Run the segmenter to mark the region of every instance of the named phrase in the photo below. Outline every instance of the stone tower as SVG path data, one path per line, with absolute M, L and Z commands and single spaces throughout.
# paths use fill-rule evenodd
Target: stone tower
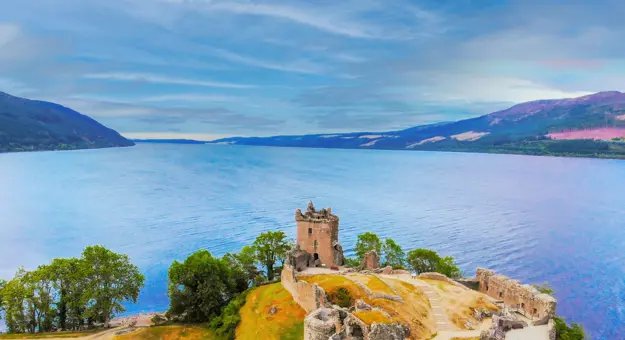
M 313 256 L 313 259 L 316 264 L 323 264 L 327 266 L 340 266 L 344 265 L 344 258 L 342 248 L 338 241 L 339 223 L 339 217 L 331 213 L 331 208 L 318 210 L 317 212 L 311 200 L 307 206 L 307 211 L 303 214 L 301 210 L 297 208 L 295 216 L 297 227 L 297 245 L 304 250 Z

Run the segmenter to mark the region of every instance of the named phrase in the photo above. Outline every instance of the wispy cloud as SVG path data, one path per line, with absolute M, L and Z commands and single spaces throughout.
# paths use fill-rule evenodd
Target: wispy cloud
M 324 67 L 321 65 L 307 60 L 303 60 L 292 62 L 281 63 L 264 61 L 259 59 L 241 55 L 233 52 L 222 49 L 214 49 L 216 55 L 222 58 L 247 65 L 264 68 L 288 72 L 292 72 L 308 74 L 320 74 L 324 72 Z
M 142 82 L 168 84 L 184 85 L 208 87 L 212 87 L 236 89 L 247 89 L 257 87 L 254 85 L 230 83 L 182 78 L 163 76 L 151 74 L 129 73 L 97 73 L 87 74 L 82 77 L 89 79 L 114 80 L 119 81 L 127 81 Z
M 389 36 L 385 37 L 378 32 L 374 28 L 346 18 L 338 18 L 330 13 L 320 13 L 312 9 L 305 10 L 301 7 L 294 7 L 282 5 L 232 1 L 200 1 L 170 0 L 170 2 L 193 4 L 203 3 L 202 9 L 213 11 L 219 11 L 240 14 L 272 17 L 289 21 L 314 28 L 329 33 L 356 38 L 378 39 L 393 38 Z
M 169 94 L 150 96 L 137 98 L 136 100 L 142 102 L 169 102 L 173 101 L 190 102 L 230 102 L 239 101 L 243 99 L 242 97 L 226 95 L 213 95 L 190 93 L 185 93 L 181 94 Z

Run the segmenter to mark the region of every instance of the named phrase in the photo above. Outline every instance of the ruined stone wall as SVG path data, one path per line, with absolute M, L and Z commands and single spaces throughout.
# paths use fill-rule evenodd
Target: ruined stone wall
M 555 316 L 556 306 L 556 300 L 552 296 L 538 292 L 535 288 L 530 285 L 522 285 L 519 281 L 510 279 L 506 276 L 497 274 L 489 269 L 477 268 L 476 278 L 479 283 L 479 291 L 504 302 L 505 306 L 515 308 L 524 311 L 527 316 L 536 319 L 543 318 L 547 316 L 551 317 Z
M 308 313 L 326 305 L 326 294 L 322 288 L 315 284 L 311 284 L 303 280 L 297 280 L 293 267 L 289 265 L 285 265 L 281 273 L 281 283 L 286 290 L 290 293 L 295 301 Z
M 456 286 L 465 290 L 466 290 L 470 289 L 464 285 L 449 278 L 445 275 L 441 273 L 435 272 L 425 272 L 427 273 L 422 273 L 418 275 L 418 278 L 423 279 L 425 279 L 438 280 L 446 282 L 452 285 Z

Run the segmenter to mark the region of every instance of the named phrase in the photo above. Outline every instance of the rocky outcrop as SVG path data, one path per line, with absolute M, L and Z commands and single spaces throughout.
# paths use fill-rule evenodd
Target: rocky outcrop
M 403 340 L 409 337 L 410 333 L 410 329 L 406 326 L 401 324 L 374 324 L 370 327 L 369 338 L 371 340 Z
M 319 308 L 307 316 L 304 320 L 304 340 L 327 340 L 340 331 L 340 324 L 339 311 L 331 308 Z

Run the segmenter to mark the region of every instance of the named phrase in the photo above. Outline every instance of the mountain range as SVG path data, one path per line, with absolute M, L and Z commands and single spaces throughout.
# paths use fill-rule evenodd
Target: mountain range
M 507 109 L 474 118 L 457 121 L 418 126 L 396 131 L 343 133 L 264 137 L 235 137 L 216 140 L 211 143 L 226 144 L 295 147 L 412 150 L 451 151 L 528 154 L 618 158 L 625 158 L 625 94 L 617 91 L 608 91 L 576 98 L 532 101 L 515 105 Z
M 43 101 L 31 100 L 13 96 L 0 91 L 0 152 L 83 149 L 130 146 L 135 144 L 121 136 L 118 132 L 106 127 L 89 117 L 66 107 L 53 103 Z

